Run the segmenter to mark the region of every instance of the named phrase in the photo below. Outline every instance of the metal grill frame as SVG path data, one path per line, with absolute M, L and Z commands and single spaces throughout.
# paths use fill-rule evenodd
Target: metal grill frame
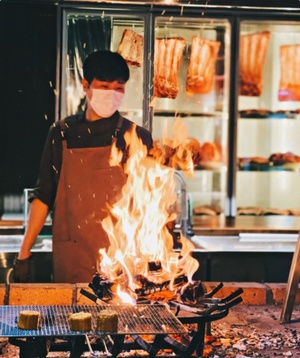
M 65 335 L 58 334 L 47 337 L 45 333 L 37 334 L 38 330 L 32 332 L 26 331 L 27 336 L 8 336 L 10 343 L 20 347 L 20 357 L 25 358 L 46 357 L 49 351 L 61 352 L 70 351 L 70 358 L 80 358 L 83 353 L 89 351 L 90 347 L 86 339 L 90 333 L 99 336 L 99 340 L 93 345 L 92 349 L 102 351 L 99 356 L 109 356 L 113 358 L 132 350 L 141 350 L 148 353 L 152 358 L 161 358 L 161 350 L 169 349 L 170 355 L 162 355 L 167 358 L 194 358 L 201 357 L 203 353 L 205 333 L 206 329 L 210 329 L 210 323 L 228 316 L 229 309 L 242 301 L 241 295 L 244 290 L 240 288 L 224 298 L 213 298 L 213 295 L 224 285 L 220 283 L 215 289 L 205 295 L 198 304 L 188 306 L 170 302 L 166 303 L 156 302 L 139 303 L 135 306 L 121 304 L 121 305 L 104 304 L 95 296 L 83 290 L 85 295 L 95 302 L 96 306 L 0 306 L 0 324 L 2 324 L 1 318 L 6 307 L 9 309 L 13 308 L 16 310 L 10 321 L 16 328 L 16 314 L 22 309 L 35 309 L 63 307 L 67 309 L 69 313 L 78 312 L 86 309 L 93 314 L 103 309 L 111 308 L 117 310 L 129 309 L 129 316 L 121 313 L 120 325 L 117 333 L 91 332 L 77 332 L 71 331 L 71 335 Z M 197 330 L 187 331 L 186 325 L 196 324 Z M 158 321 L 150 331 L 146 322 L 153 324 L 153 319 Z M 144 319 L 145 309 L 150 310 L 146 316 L 150 321 Z M 140 355 L 136 352 L 135 357 L 145 357 L 145 354 Z M 133 320 L 135 325 L 134 330 L 131 324 L 127 324 Z M 0 326 L 0 337 L 3 332 L 3 326 Z M 149 342 L 149 335 L 153 337 Z M 66 313 L 63 321 L 66 322 Z M 162 311 L 167 317 L 161 315 Z M 129 335 L 131 340 L 126 340 Z M 167 320 L 171 318 L 171 323 Z
M 87 305 L 69 306 L 65 305 L 43 306 L 0 306 L 0 336 L 5 337 L 32 337 L 41 336 L 45 337 L 54 336 L 78 336 L 89 333 L 99 334 L 100 335 L 105 333 L 96 330 L 96 322 L 98 313 L 102 310 L 107 309 L 115 310 L 118 314 L 118 331 L 113 333 L 115 335 L 122 335 L 126 334 L 130 335 L 153 334 L 157 335 L 162 334 L 186 334 L 187 330 L 175 315 L 170 311 L 166 305 L 160 304 L 150 305 L 138 305 L 134 306 L 130 305 L 97 305 L 93 306 Z M 88 332 L 74 331 L 70 329 L 68 321 L 70 314 L 80 312 L 80 311 L 92 313 L 92 330 Z M 20 310 L 34 310 L 40 312 L 40 327 L 36 330 L 25 330 L 18 328 L 17 324 Z

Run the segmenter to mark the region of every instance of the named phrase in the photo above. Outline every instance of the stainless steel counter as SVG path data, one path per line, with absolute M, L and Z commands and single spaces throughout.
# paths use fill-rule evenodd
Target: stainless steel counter
M 292 259 L 295 250 L 299 234 L 252 233 L 240 233 L 239 235 L 227 236 L 217 236 L 195 235 L 190 240 L 194 245 L 193 256 L 200 262 L 200 267 L 196 274 L 196 278 L 205 281 L 267 282 L 287 283 Z
M 190 238 L 195 247 L 193 254 L 201 264 L 196 278 L 207 281 L 287 282 L 292 258 L 296 245 L 300 223 L 300 218 L 272 216 L 259 218 L 242 217 L 227 219 L 220 217 L 194 217 L 193 227 L 195 235 Z M 24 228 L 21 222 L 0 221 L 0 282 L 6 282 L 6 276 L 13 266 L 13 261 L 20 248 L 23 237 Z M 51 282 L 52 270 L 52 244 L 51 235 L 40 235 L 33 249 L 35 272 L 35 282 Z
M 215 216 L 206 216 L 193 216 L 193 230 L 195 235 L 224 236 L 237 236 L 241 233 L 254 233 L 259 234 L 263 233 L 282 234 L 298 234 L 300 227 L 300 216 L 288 216 L 290 215 L 283 216 L 279 215 L 259 216 L 239 216 L 232 218 L 221 215 Z
M 31 268 L 31 282 L 52 282 L 52 237 L 49 235 L 39 235 L 31 251 L 33 254 Z M 0 235 L 0 283 L 9 283 L 13 282 L 12 273 L 15 258 L 20 249 L 24 235 Z
M 212 252 L 294 252 L 298 238 L 298 234 L 288 234 L 254 233 L 241 233 L 236 236 L 194 236 L 190 238 L 195 247 L 195 251 Z
M 23 237 L 23 235 L 0 235 L 0 252 L 3 253 L 3 252 L 10 253 L 15 253 L 19 252 L 22 243 Z M 39 235 L 31 251 L 34 252 L 52 252 L 52 236 L 48 235 Z

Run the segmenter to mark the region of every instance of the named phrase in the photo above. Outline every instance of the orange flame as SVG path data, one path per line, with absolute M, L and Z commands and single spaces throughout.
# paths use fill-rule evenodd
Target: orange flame
M 164 135 L 163 140 L 154 142 L 154 147 L 151 153 L 154 158 L 160 163 L 169 166 L 173 168 L 180 169 L 184 172 L 186 176 L 192 177 L 194 172 L 193 152 L 188 147 L 189 140 L 188 133 L 187 129 L 183 121 L 178 117 L 177 117 L 173 127 L 167 126 Z
M 128 158 L 124 166 L 124 171 L 127 176 L 127 180 L 122 190 L 122 197 L 110 209 L 107 217 L 101 222 L 109 237 L 110 245 L 106 253 L 105 249 L 100 250 L 102 257 L 100 264 L 100 271 L 106 275 L 112 282 L 119 282 L 123 286 L 134 292 L 137 284 L 135 278 L 139 275 L 143 275 L 150 281 L 157 283 L 170 281 L 170 287 L 176 277 L 185 274 L 191 283 L 194 272 L 198 269 L 198 261 L 191 257 L 190 253 L 193 248 L 193 244 L 182 236 L 182 249 L 180 253 L 173 251 L 173 238 L 166 225 L 175 220 L 177 215 L 170 209 L 176 201 L 174 169 L 162 165 L 148 156 L 147 149 L 137 135 L 135 125 L 132 130 L 124 135 L 128 152 Z M 120 165 L 121 156 L 114 143 L 110 163 L 114 165 Z M 153 272 L 148 268 L 151 262 L 160 263 L 159 270 Z
M 125 303 L 131 304 L 135 304 L 135 300 L 132 298 L 130 294 L 126 292 L 121 290 L 120 285 L 117 286 L 117 290 L 116 292 L 119 298 L 121 298 L 122 302 Z

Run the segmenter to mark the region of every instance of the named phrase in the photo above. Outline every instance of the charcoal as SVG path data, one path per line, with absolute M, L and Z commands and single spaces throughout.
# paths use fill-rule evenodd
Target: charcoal
M 91 284 L 89 282 L 89 287 L 93 290 L 94 294 L 101 299 L 105 300 L 109 300 L 112 299 L 112 295 L 110 289 L 112 285 L 112 283 L 104 276 L 99 273 L 97 273 L 93 276 Z

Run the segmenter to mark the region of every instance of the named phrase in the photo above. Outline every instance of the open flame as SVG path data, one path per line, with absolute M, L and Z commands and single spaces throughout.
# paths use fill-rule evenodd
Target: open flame
M 167 126 L 163 137 L 161 141 L 155 141 L 154 146 L 151 152 L 152 155 L 158 163 L 169 166 L 173 168 L 180 169 L 184 172 L 187 177 L 192 177 L 194 173 L 193 153 L 188 144 L 190 139 L 188 136 L 187 128 L 182 120 L 178 117 L 177 117 L 173 126 Z
M 190 283 L 192 283 L 192 276 L 199 266 L 198 262 L 190 254 L 193 248 L 192 243 L 181 235 L 182 248 L 180 253 L 173 251 L 173 237 L 168 229 L 167 224 L 175 220 L 177 215 L 171 208 L 176 201 L 174 169 L 163 165 L 147 155 L 147 149 L 136 134 L 135 125 L 125 136 L 128 153 L 128 158 L 124 166 L 124 171 L 127 176 L 127 180 L 122 190 L 122 196 L 109 210 L 108 216 L 101 222 L 108 235 L 110 242 L 109 250 L 101 249 L 102 258 L 100 264 L 100 272 L 106 276 L 111 282 L 118 283 L 120 291 L 130 291 L 133 298 L 135 291 L 139 286 L 138 277 L 146 277 L 148 281 L 160 284 L 168 281 L 172 290 L 175 279 L 180 276 L 185 275 Z M 121 165 L 122 153 L 113 145 L 111 156 L 111 165 Z
M 120 289 L 120 285 L 118 285 L 117 288 L 116 292 L 118 296 L 121 300 L 124 303 L 133 304 L 135 303 L 135 299 L 128 293 L 124 291 L 122 291 L 121 287 Z

